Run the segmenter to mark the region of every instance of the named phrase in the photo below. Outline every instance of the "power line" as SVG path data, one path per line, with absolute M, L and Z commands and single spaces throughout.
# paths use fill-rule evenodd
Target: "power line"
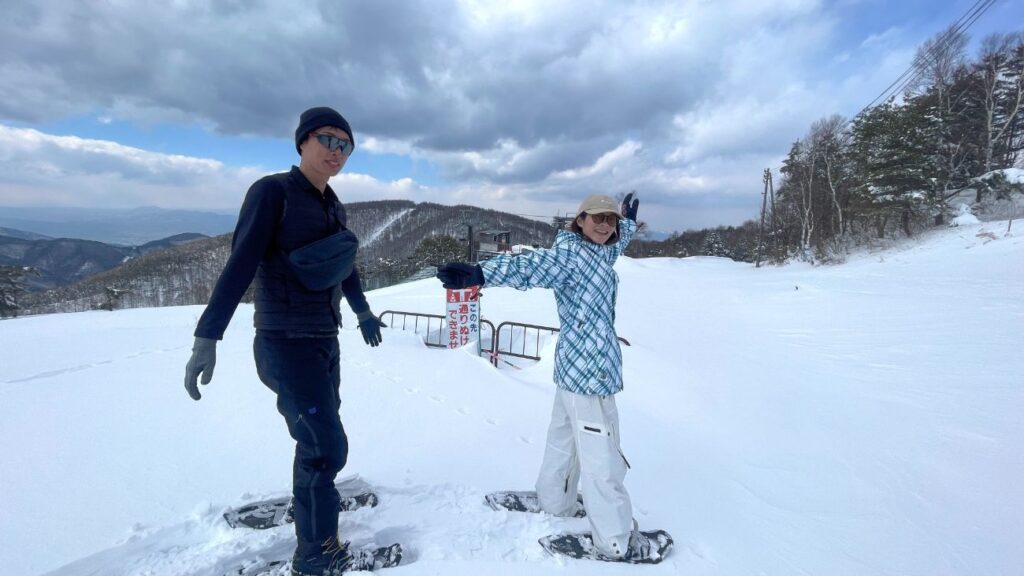
M 903 92 L 916 81 L 926 72 L 925 65 L 937 62 L 942 55 L 942 52 L 951 44 L 957 36 L 967 31 L 997 0 L 987 0 L 981 6 L 968 16 L 969 19 L 961 25 L 950 30 L 942 37 L 935 42 L 933 49 L 928 51 L 923 55 L 918 63 L 919 67 L 917 74 L 910 78 L 900 86 L 898 92 Z
M 936 61 L 940 57 L 942 50 L 946 48 L 958 34 L 970 28 L 997 0 L 977 0 L 967 12 L 954 22 L 948 30 L 942 34 L 925 54 L 914 58 L 910 66 L 880 94 L 853 117 L 861 115 L 880 101 L 884 101 L 903 91 L 925 73 L 925 66 Z
M 900 89 L 892 90 L 899 85 L 921 66 L 923 58 L 915 57 L 908 68 L 895 80 L 888 86 L 859 113 L 861 113 L 870 108 L 880 101 L 886 100 Z M 962 24 L 964 20 L 982 4 L 992 0 L 976 0 L 975 4 L 950 27 L 936 42 L 930 49 L 929 52 L 934 52 L 937 56 L 938 50 L 944 43 L 949 41 Z

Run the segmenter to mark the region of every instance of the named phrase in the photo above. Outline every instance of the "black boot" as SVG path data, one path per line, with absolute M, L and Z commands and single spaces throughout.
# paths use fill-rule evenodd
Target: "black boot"
M 291 576 L 341 576 L 352 561 L 352 556 L 349 551 L 349 542 L 340 542 L 337 537 L 331 537 L 321 544 L 320 552 L 301 558 L 294 556 L 291 571 Z

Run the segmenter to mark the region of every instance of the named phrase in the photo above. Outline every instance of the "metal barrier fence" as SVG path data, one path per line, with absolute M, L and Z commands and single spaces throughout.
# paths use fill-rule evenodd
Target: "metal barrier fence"
M 538 325 L 506 321 L 499 324 L 497 328 L 494 348 L 495 352 L 491 361 L 496 365 L 498 354 L 527 359 L 539 360 L 540 339 L 543 331 L 552 334 L 557 333 L 560 329 Z M 516 329 L 521 329 L 522 334 L 521 345 L 521 351 L 512 350 Z M 530 330 L 536 335 L 532 343 L 533 354 L 527 352 L 527 344 L 529 340 Z M 502 332 L 507 333 L 507 349 L 502 348 Z
M 504 355 L 527 359 L 540 360 L 539 352 L 540 344 L 540 338 L 543 331 L 552 334 L 560 332 L 560 328 L 508 321 L 498 324 L 491 362 L 497 366 L 499 355 Z M 520 353 L 512 349 L 516 328 L 522 329 L 522 344 Z M 533 340 L 532 348 L 533 354 L 527 353 L 527 344 L 530 329 L 537 335 Z M 502 349 L 502 339 L 503 330 L 506 326 L 508 335 L 508 350 Z M 629 341 L 618 336 L 619 341 L 630 347 Z
M 414 319 L 414 333 L 419 334 L 422 319 L 423 328 L 425 333 L 424 342 L 427 346 L 444 348 L 448 347 L 441 343 L 441 336 L 446 318 L 442 315 L 386 310 L 379 315 L 380 320 L 386 324 L 392 329 L 396 328 L 395 318 L 401 315 L 401 330 L 406 331 L 408 327 L 409 316 Z M 437 330 L 437 342 L 431 342 L 431 324 L 436 320 Z M 384 319 L 389 315 L 392 317 L 390 323 Z
M 494 358 L 496 357 L 494 350 L 495 350 L 495 338 L 497 333 L 493 324 L 487 320 L 481 318 L 480 323 L 480 337 L 481 351 L 482 353 L 486 352 L 489 357 Z M 484 336 L 485 326 L 488 328 L 491 334 L 489 338 L 485 339 Z
M 496 329 L 487 319 L 481 319 L 480 334 L 481 353 L 486 353 L 491 363 L 497 366 L 500 361 L 509 362 L 499 359 L 500 355 L 536 360 L 540 360 L 539 351 L 542 331 L 554 334 L 559 332 L 560 328 L 508 321 L 500 323 Z M 424 331 L 424 343 L 429 347 L 448 348 L 447 344 L 443 343 L 442 338 L 447 319 L 442 315 L 386 310 L 379 315 L 382 322 L 387 315 L 391 315 L 391 322 L 385 322 L 389 328 L 396 328 L 395 318 L 401 317 L 401 330 L 407 330 L 411 317 L 414 333 L 419 334 L 421 327 Z M 519 352 L 512 349 L 516 329 L 521 329 L 523 335 Z M 507 328 L 508 351 L 501 348 L 503 330 Z M 527 346 L 530 330 L 534 331 L 536 335 L 529 353 Z M 622 337 L 617 338 L 625 345 L 630 346 L 629 341 Z M 485 328 L 490 331 L 490 338 L 485 337 Z M 436 342 L 431 337 L 436 333 Z M 436 332 L 431 327 L 436 325 Z
M 414 333 L 419 334 L 421 327 L 424 331 L 424 342 L 428 347 L 448 348 L 447 344 L 442 341 L 442 337 L 447 320 L 445 316 L 441 315 L 399 311 L 385 310 L 378 317 L 387 324 L 389 328 L 395 328 L 395 317 L 401 317 L 401 327 L 403 331 L 407 330 L 411 316 Z M 490 358 L 494 356 L 495 343 L 494 339 L 496 332 L 492 323 L 481 318 L 480 334 L 481 352 L 486 352 Z M 491 332 L 490 337 L 485 337 L 485 327 Z M 386 315 L 391 315 L 391 322 L 383 320 Z M 436 333 L 436 341 L 432 338 Z M 431 328 L 436 325 L 436 329 Z

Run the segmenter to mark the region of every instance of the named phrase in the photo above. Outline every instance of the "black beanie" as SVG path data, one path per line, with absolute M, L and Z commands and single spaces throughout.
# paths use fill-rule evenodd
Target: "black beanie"
M 315 107 L 307 110 L 301 114 L 298 126 L 295 133 L 295 143 L 297 152 L 301 155 L 300 145 L 312 131 L 325 126 L 331 126 L 336 127 L 342 130 L 348 135 L 354 146 L 355 143 L 353 134 L 347 121 L 336 111 L 329 107 Z

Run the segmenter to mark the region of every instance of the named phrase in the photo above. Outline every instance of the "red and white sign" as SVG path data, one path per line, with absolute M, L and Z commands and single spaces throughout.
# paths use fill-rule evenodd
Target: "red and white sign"
M 479 285 L 464 289 L 446 289 L 447 311 L 446 315 L 447 323 L 448 347 L 452 349 L 460 347 L 474 340 L 479 344 L 480 324 L 479 299 Z

